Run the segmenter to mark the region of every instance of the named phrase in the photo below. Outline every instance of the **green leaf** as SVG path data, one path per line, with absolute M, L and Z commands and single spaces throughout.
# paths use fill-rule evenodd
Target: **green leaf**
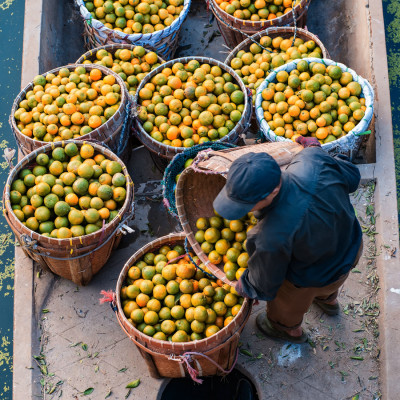
M 85 394 L 85 396 L 90 394 L 93 393 L 94 389 L 95 388 L 89 387 L 91 388 L 87 388 L 83 393 L 84 396 Z
M 119 372 L 123 372 L 127 371 L 128 368 L 125 367 L 119 370 L 117 371 Z
M 112 393 L 111 388 L 107 394 L 106 393 L 105 399 L 106 399 L 111 396 Z
M 96 365 L 94 370 L 96 374 L 99 370 L 99 367 L 100 366 Z
M 81 346 L 84 351 L 87 351 L 88 347 L 87 344 L 83 343 Z
M 240 353 L 249 357 L 253 357 L 252 358 L 254 357 L 252 353 L 249 351 L 245 349 L 240 349 Z
M 47 309 L 42 309 L 42 313 L 48 313 L 51 312 Z
M 130 389 L 138 387 L 140 383 L 140 379 L 136 379 L 138 380 L 135 380 L 131 382 L 126 385 L 126 388 Z
M 365 359 L 361 356 L 351 356 L 350 358 L 354 360 L 362 361 Z
M 359 400 L 359 394 L 355 394 L 357 395 L 353 396 L 351 400 Z

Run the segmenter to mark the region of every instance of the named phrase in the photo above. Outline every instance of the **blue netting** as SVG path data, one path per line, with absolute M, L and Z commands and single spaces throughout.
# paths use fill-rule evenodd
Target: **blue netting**
M 185 167 L 185 163 L 188 159 L 196 157 L 199 152 L 210 148 L 215 151 L 237 147 L 236 145 L 228 143 L 218 142 L 208 142 L 191 147 L 181 153 L 178 153 L 171 161 L 165 170 L 162 184 L 163 188 L 163 194 L 164 202 L 170 214 L 177 218 L 177 212 L 175 199 L 176 177 L 178 174 L 182 173 Z

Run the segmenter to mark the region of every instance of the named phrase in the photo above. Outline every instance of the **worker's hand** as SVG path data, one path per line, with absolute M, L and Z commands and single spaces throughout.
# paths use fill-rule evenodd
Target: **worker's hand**
M 298 143 L 304 147 L 304 148 L 311 147 L 321 147 L 321 145 L 317 138 L 313 137 L 306 137 L 300 136 L 295 139 L 297 143 Z
M 244 297 L 249 298 L 247 294 L 244 291 L 242 285 L 241 279 L 239 279 L 236 284 L 235 287 L 236 292 L 241 296 Z

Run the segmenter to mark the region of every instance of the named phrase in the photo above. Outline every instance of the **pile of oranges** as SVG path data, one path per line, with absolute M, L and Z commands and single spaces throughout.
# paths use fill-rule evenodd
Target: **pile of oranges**
M 126 178 L 122 171 L 122 167 L 120 163 L 108 159 L 100 153 L 96 154 L 94 148 L 89 144 L 83 144 L 79 150 L 75 143 L 69 143 L 64 147 L 56 147 L 52 152 L 50 157 L 45 153 L 39 154 L 36 158 L 36 165 L 31 168 L 26 168 L 21 171 L 18 178 L 11 184 L 10 200 L 13 211 L 18 219 L 28 228 L 45 236 L 61 239 L 81 236 L 95 232 L 102 228 L 103 224 L 111 221 L 116 217 L 126 198 Z
M 120 76 L 124 81 L 129 92 L 132 96 L 135 95 L 137 87 L 143 78 L 153 69 L 160 65 L 158 61 L 158 55 L 154 52 L 148 52 L 141 46 L 137 46 L 132 49 L 134 50 L 124 49 L 119 49 L 113 54 L 104 49 L 100 49 L 96 52 L 94 61 L 88 59 L 82 62 L 84 64 L 97 64 L 109 68 Z
M 184 7 L 184 0 L 117 0 L 119 1 L 111 0 L 84 0 L 86 7 L 93 17 L 103 23 L 106 27 L 129 34 L 148 34 L 162 30 L 171 25 L 174 20 L 178 18 Z
M 228 134 L 240 120 L 245 106 L 245 95 L 229 73 L 223 71 L 218 65 L 201 64 L 196 60 L 190 60 L 187 64 L 177 63 L 173 64 L 171 68 L 166 67 L 159 73 L 152 77 L 151 81 L 145 84 L 138 93 L 141 109 L 138 115 L 139 119 L 143 124 L 143 128 L 153 139 L 166 145 L 177 147 L 189 147 L 206 142 L 219 140 Z
M 276 83 L 268 83 L 268 87 L 261 92 L 264 117 L 271 129 L 278 136 L 283 136 L 294 141 L 299 135 L 316 137 L 322 143 L 331 142 L 347 134 L 363 119 L 366 111 L 365 98 L 361 97 L 362 91 L 361 85 L 355 81 L 349 72 L 343 72 L 339 66 L 329 65 L 327 68 L 324 64 L 317 62 L 307 62 L 307 60 L 302 60 L 297 63 L 297 67 L 290 72 L 280 71 L 276 74 Z
M 251 89 L 254 103 L 256 91 L 269 73 L 269 71 L 296 59 L 308 57 L 322 58 L 322 49 L 312 40 L 305 41 L 299 37 L 295 38 L 294 37 L 284 38 L 280 36 L 272 38 L 266 35 L 260 38 L 259 42 L 265 49 L 261 47 L 256 43 L 252 43 L 248 51 L 240 50 L 231 61 L 230 65 L 241 78 L 245 85 Z
M 238 19 L 256 21 L 272 20 L 273 19 L 278 18 L 292 10 L 292 7 L 294 7 L 302 1 L 300 0 L 227 0 L 216 0 L 216 2 L 222 10 Z
M 89 133 L 103 124 L 114 115 L 120 106 L 121 98 L 121 88 L 113 75 L 105 75 L 98 69 L 93 69 L 88 72 L 83 66 L 79 66 L 72 71 L 67 68 L 61 68 L 57 75 L 50 73 L 45 76 L 39 75 L 34 78 L 32 90 L 28 91 L 24 100 L 19 103 L 19 107 L 14 114 L 18 129 L 25 135 L 35 140 L 50 142 L 78 138 Z
M 257 224 L 257 220 L 254 215 L 250 213 L 240 220 L 234 220 L 230 221 L 222 218 L 216 214 L 215 216 L 208 218 L 199 218 L 196 222 L 197 231 L 195 234 L 196 241 L 201 244 L 201 248 L 208 256 L 209 261 L 216 265 L 223 263 L 226 276 L 229 280 L 239 280 L 247 265 L 249 257 L 246 248 L 247 233 Z
M 157 253 L 148 253 L 139 261 L 129 269 L 127 277 L 120 294 L 123 311 L 129 322 L 140 331 L 147 335 L 159 340 L 177 342 L 185 342 L 199 340 L 213 335 L 230 323 L 239 312 L 244 299 L 238 295 L 234 289 L 220 281 L 204 277 L 204 273 L 191 264 L 188 255 L 184 256 L 184 250 L 182 246 L 178 245 L 172 248 L 168 246 L 161 247 Z

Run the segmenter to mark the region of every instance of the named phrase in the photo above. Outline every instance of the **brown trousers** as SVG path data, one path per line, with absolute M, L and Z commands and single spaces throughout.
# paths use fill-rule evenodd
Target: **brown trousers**
M 343 275 L 336 281 L 324 287 L 297 287 L 290 282 L 285 280 L 279 289 L 275 298 L 271 301 L 267 301 L 267 315 L 272 324 L 278 329 L 288 331 L 298 328 L 301 324 L 304 316 L 315 299 L 322 302 L 331 302 L 337 298 L 340 288 L 348 277 L 349 273 Z M 353 265 L 355 268 L 361 256 L 363 247 L 363 243 L 361 243 L 356 259 Z

